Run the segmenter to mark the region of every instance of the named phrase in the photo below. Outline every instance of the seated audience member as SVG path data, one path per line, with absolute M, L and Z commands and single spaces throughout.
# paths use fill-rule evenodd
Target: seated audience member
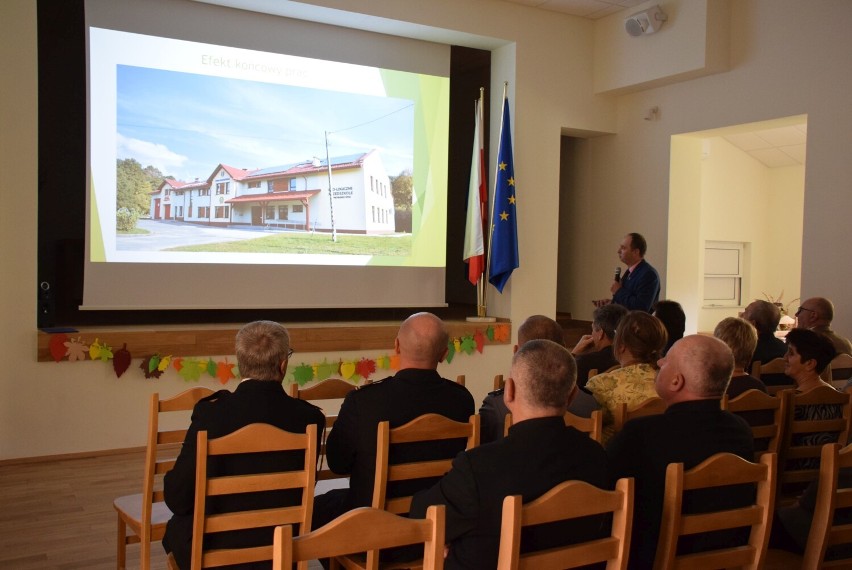
M 728 386 L 726 393 L 730 399 L 735 398 L 747 390 L 756 389 L 766 393 L 767 389 L 763 382 L 749 375 L 746 368 L 751 360 L 752 355 L 757 343 L 757 332 L 753 325 L 744 319 L 735 317 L 729 317 L 722 320 L 716 327 L 713 335 L 724 342 L 732 351 L 734 358 L 734 369 L 731 380 Z
M 783 357 L 786 351 L 785 342 L 775 336 L 781 316 L 780 309 L 775 304 L 762 300 L 756 300 L 749 304 L 740 317 L 751 323 L 757 331 L 758 338 L 754 353 L 748 367 L 750 372 L 751 364 L 756 361 L 766 363 L 774 359 Z
M 834 387 L 821 379 L 820 375 L 835 355 L 835 349 L 830 339 L 819 333 L 810 330 L 797 328 L 789 332 L 787 336 L 788 351 L 785 355 L 785 373 L 794 380 L 797 394 L 804 394 L 820 386 Z M 835 419 L 842 416 L 842 410 L 838 404 L 814 404 L 808 405 L 796 406 L 793 415 L 795 421 L 822 419 Z M 817 432 L 813 433 L 794 435 L 792 442 L 795 445 L 820 445 L 837 441 L 837 434 L 828 432 Z M 819 466 L 819 458 L 797 460 L 796 467 L 800 469 Z
M 480 440 L 482 444 L 503 439 L 505 419 L 509 411 L 504 401 L 504 388 L 490 392 L 485 398 L 479 410 L 481 435 Z M 562 327 L 554 320 L 542 315 L 533 315 L 525 320 L 518 328 L 518 344 L 514 348 L 515 353 L 520 346 L 531 340 L 550 340 L 564 346 L 563 333 Z M 579 389 L 567 410 L 574 414 L 583 417 L 590 417 L 592 412 L 598 408 L 596 401 L 589 393 Z
M 677 342 L 661 361 L 655 384 L 657 393 L 667 404 L 666 413 L 632 419 L 610 442 L 607 448 L 612 478 L 635 477 L 636 495 L 629 564 L 630 569 L 649 569 L 653 567 L 659 534 L 664 493 L 666 468 L 671 463 L 684 463 L 685 469 L 690 469 L 716 453 L 729 452 L 753 461 L 752 432 L 743 419 L 720 409 L 720 401 L 732 374 L 734 363 L 730 349 L 720 340 L 705 335 L 690 335 Z M 688 512 L 699 512 L 708 508 L 740 506 L 753 500 L 753 486 L 695 492 L 689 496 L 683 508 Z M 732 544 L 734 539 L 728 534 L 724 536 L 696 536 L 694 541 L 681 540 L 681 547 L 687 551 L 696 551 L 721 541 L 725 544 Z
M 605 443 L 614 433 L 613 425 L 616 409 L 623 403 L 631 407 L 657 395 L 654 389 L 657 361 L 662 355 L 662 350 L 666 343 L 667 333 L 661 321 L 644 311 L 630 311 L 620 322 L 614 339 L 613 352 L 621 367 L 610 372 L 599 374 L 588 380 L 587 387 L 604 411 L 604 421 L 603 439 Z
M 796 313 L 797 321 L 797 328 L 808 329 L 823 334 L 831 341 L 835 349 L 836 354 L 847 354 L 852 355 L 852 343 L 847 339 L 836 334 L 830 327 L 832 321 L 834 317 L 834 307 L 832 302 L 827 299 L 819 297 L 815 297 L 803 301 Z
M 282 384 L 291 352 L 288 332 L 282 325 L 270 321 L 257 321 L 245 325 L 236 335 L 236 357 L 243 379 L 233 393 L 222 390 L 198 402 L 194 407 L 191 424 L 173 469 L 165 475 L 164 486 L 165 502 L 174 514 L 167 524 L 163 545 L 166 551 L 172 553 L 179 568 L 190 569 L 195 485 L 197 433 L 206 430 L 210 438 L 222 437 L 252 423 L 266 423 L 290 432 L 305 433 L 307 425 L 316 424 L 319 438 L 325 423 L 325 417 L 321 410 L 307 402 L 289 397 Z M 208 475 L 269 472 L 302 469 L 304 465 L 303 453 L 295 452 L 264 454 L 253 454 L 249 457 L 231 456 L 213 459 L 208 466 Z M 277 507 L 298 504 L 301 496 L 297 493 L 274 494 L 257 492 L 209 500 L 207 514 L 243 510 Z M 218 534 L 209 539 L 208 547 L 249 546 L 272 545 L 274 528 L 266 528 Z
M 351 475 L 348 489 L 334 489 L 315 497 L 312 528 L 318 528 L 351 509 L 371 505 L 375 470 L 377 425 L 388 420 L 391 428 L 398 427 L 424 414 L 436 413 L 456 421 L 467 422 L 475 410 L 473 397 L 465 387 L 440 376 L 437 371 L 438 364 L 444 360 L 448 350 L 448 333 L 443 322 L 432 313 L 416 313 L 403 322 L 395 340 L 395 352 L 399 355 L 400 369 L 394 376 L 363 386 L 347 395 L 342 404 L 336 422 L 327 439 L 326 457 L 329 468 L 337 474 Z M 415 449 L 403 447 L 394 451 L 393 459 L 400 462 L 453 457 L 465 447 L 466 440 L 434 442 L 427 450 L 419 443 Z M 388 491 L 389 496 L 408 494 L 432 484 L 433 480 L 424 481 L 416 480 Z
M 670 348 L 675 342 L 683 337 L 685 330 L 685 322 L 686 318 L 682 307 L 678 302 L 670 300 L 661 300 L 654 305 L 652 314 L 660 320 L 666 328 L 668 339 L 665 347 L 663 351 L 664 356 Z
M 592 331 L 590 335 L 583 335 L 571 352 L 577 362 L 577 385 L 582 388 L 587 384 L 590 369 L 604 372 L 619 364 L 613 354 L 612 345 L 618 323 L 628 311 L 622 305 L 610 304 L 596 308 L 593 314 Z
M 454 460 L 452 469 L 433 487 L 414 496 L 410 517 L 423 518 L 428 505 L 446 505 L 446 542 L 449 547 L 444 566 L 447 570 L 495 568 L 497 562 L 503 499 L 510 495 L 522 495 L 526 504 L 565 480 L 581 480 L 602 488 L 607 484 L 606 455 L 600 445 L 572 427 L 565 426 L 562 416 L 575 389 L 575 362 L 566 348 L 549 340 L 531 340 L 520 347 L 513 357 L 511 372 L 505 387 L 505 400 L 515 421 L 507 437 L 500 441 L 460 453 Z M 546 525 L 540 530 L 524 536 L 523 547 L 525 551 L 552 547 L 566 543 L 567 537 L 574 541 L 590 540 L 600 535 L 601 526 L 582 519 L 561 524 Z

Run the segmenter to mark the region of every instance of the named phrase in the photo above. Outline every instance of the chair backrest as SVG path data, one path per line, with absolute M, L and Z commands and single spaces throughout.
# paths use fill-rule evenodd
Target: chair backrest
M 793 390 L 785 390 L 780 393 L 784 418 L 783 438 L 779 455 L 779 484 L 806 483 L 817 478 L 819 474 L 819 463 L 822 446 L 827 443 L 838 443 L 843 446 L 847 444 L 852 418 L 852 403 L 850 394 L 840 392 L 829 386 L 820 386 L 805 393 L 798 393 Z
M 146 519 L 150 525 L 152 504 L 164 500 L 162 485 L 162 478 L 174 466 L 176 458 L 185 439 L 189 423 L 188 415 L 183 425 L 188 426 L 176 429 L 168 429 L 161 427 L 168 414 L 190 412 L 198 401 L 214 393 L 211 389 L 198 386 L 182 392 L 172 397 L 160 400 L 158 393 L 151 393 L 149 404 L 149 418 L 145 465 L 145 472 L 143 478 L 143 496 L 151 499 L 143 501 L 143 526 Z
M 494 376 L 493 385 L 493 390 L 498 390 L 504 388 L 505 384 L 504 378 L 502 374 L 498 374 Z
M 272 560 L 273 554 L 271 529 L 269 545 L 246 548 L 223 548 L 204 550 L 205 538 L 216 533 L 272 527 L 284 524 L 299 525 L 300 534 L 310 530 L 315 479 L 317 427 L 309 424 L 304 434 L 287 432 L 269 424 L 258 423 L 249 425 L 220 438 L 208 439 L 207 431 L 200 431 L 198 435 L 192 551 L 192 570 L 229 564 Z M 304 462 L 300 469 L 280 472 L 216 476 L 208 476 L 208 458 L 240 454 L 278 452 L 303 450 Z M 254 510 L 207 514 L 206 509 L 210 498 L 252 492 L 281 491 L 298 489 L 301 493 L 301 504 L 289 506 L 275 506 Z M 307 569 L 306 562 L 301 568 Z
M 659 539 L 654 568 L 660 570 L 689 567 L 700 568 L 740 568 L 754 570 L 760 569 L 767 549 L 775 498 L 776 455 L 771 453 L 763 455 L 759 463 L 751 463 L 731 453 L 718 453 L 686 472 L 683 463 L 668 464 L 666 474 L 665 491 Z M 732 508 L 728 505 L 720 505 L 718 510 L 696 513 L 683 513 L 684 493 L 691 491 L 744 484 L 756 485 L 756 493 L 749 504 Z M 678 556 L 678 538 L 744 527 L 751 527 L 746 545 L 735 545 L 729 540 L 719 540 L 718 548 Z
M 852 508 L 852 487 L 847 476 L 841 480 L 840 471 L 852 469 L 852 446 L 842 447 L 838 444 L 827 444 L 822 447 L 819 481 L 813 518 L 805 550 L 803 568 L 849 567 L 852 562 L 852 525 L 847 514 L 842 521 L 835 518 L 837 511 Z M 833 552 L 829 562 L 824 562 L 828 548 L 840 545 L 846 545 L 842 552 Z
M 755 443 L 755 462 L 765 453 L 778 453 L 780 448 L 784 418 L 782 414 L 782 398 L 773 396 L 756 389 L 749 389 L 731 400 L 726 393 L 721 400 L 721 406 L 723 410 L 727 410 L 744 418 L 750 425 Z
M 785 358 L 779 357 L 764 363 L 756 361 L 752 364 L 751 371 L 751 376 L 762 381 L 766 386 L 769 393 L 774 395 L 781 390 L 794 387 L 794 380 L 785 374 Z
M 324 526 L 305 535 L 293 538 L 291 526 L 280 526 L 275 528 L 274 543 L 273 570 L 291 570 L 293 563 L 400 546 L 423 543 L 424 547 L 422 570 L 441 570 L 443 566 L 443 554 L 445 530 L 445 508 L 442 504 L 428 507 L 425 519 L 410 519 L 369 507 L 356 508 L 340 516 Z M 378 558 L 374 557 L 366 567 L 367 570 L 378 570 Z
M 442 459 L 393 464 L 389 461 L 391 445 L 410 443 L 466 438 L 466 449 L 471 449 L 479 444 L 480 428 L 480 419 L 478 415 L 471 415 L 468 422 L 458 422 L 437 414 L 425 414 L 401 426 L 391 429 L 388 421 L 380 422 L 377 429 L 377 445 L 375 477 L 372 503 L 372 507 L 386 510 L 395 514 L 404 514 L 410 510 L 411 496 L 387 498 L 387 488 L 389 483 L 400 481 L 440 477 L 450 470 L 453 456 Z
M 628 407 L 628 404 L 624 403 L 619 404 L 616 408 L 614 416 L 614 428 L 616 432 L 620 431 L 626 422 L 634 418 L 663 413 L 667 407 L 665 403 L 660 397 L 652 397 L 640 403 L 633 407 Z
M 466 378 L 464 374 L 461 374 L 457 376 L 456 381 L 459 385 L 464 386 L 465 386 Z
M 520 495 L 508 496 L 504 499 L 497 570 L 533 569 L 538 570 L 558 570 L 607 561 L 607 570 L 626 569 L 630 542 L 634 495 L 634 482 L 631 477 L 618 480 L 613 491 L 603 490 L 582 481 L 565 481 L 525 506 Z M 586 542 L 521 554 L 521 527 L 609 513 L 613 516 L 610 536 Z
M 333 400 L 342 399 L 357 388 L 354 384 L 338 378 L 329 378 L 304 389 L 294 382 L 290 386 L 290 396 L 299 399 L 312 401 Z M 337 418 L 336 413 L 325 412 L 325 428 L 318 453 L 320 468 L 317 472 L 316 480 L 326 480 L 346 477 L 346 475 L 338 475 L 325 466 L 326 439 Z
M 576 415 L 570 412 L 565 412 L 564 417 L 565 424 L 573 427 L 579 431 L 586 433 L 594 440 L 601 444 L 602 439 L 603 423 L 603 411 L 599 409 L 593 411 L 588 418 Z
M 828 382 L 848 380 L 852 375 L 852 355 L 841 353 L 834 358 L 824 372 L 823 379 Z
M 563 416 L 565 424 L 573 427 L 579 431 L 586 433 L 594 440 L 601 444 L 602 438 L 603 410 L 594 410 L 589 418 L 578 416 L 570 412 L 565 412 Z M 507 413 L 504 422 L 504 437 L 508 435 L 509 428 L 513 425 L 513 418 L 511 413 Z

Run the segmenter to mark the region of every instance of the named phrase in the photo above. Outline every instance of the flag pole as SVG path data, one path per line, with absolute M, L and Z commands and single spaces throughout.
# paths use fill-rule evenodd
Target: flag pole
M 467 322 L 495 322 L 497 318 L 487 316 L 487 270 L 484 264 L 483 265 L 476 283 L 477 307 L 477 313 L 476 317 L 467 317 Z M 479 100 L 475 103 L 477 116 L 477 124 L 480 128 L 484 128 L 483 123 L 485 88 L 480 86 L 480 91 Z M 480 196 L 477 200 L 479 208 L 479 214 L 481 222 L 482 238 L 485 241 L 486 214 L 487 206 L 483 209 Z M 482 165 L 485 160 L 481 155 L 481 140 L 476 142 L 480 155 L 478 159 L 481 176 L 485 174 L 484 169 Z M 486 184 L 487 190 L 487 180 L 480 180 L 480 184 Z M 480 132 L 479 136 L 484 138 L 485 132 Z
M 488 248 L 486 262 L 486 274 L 490 275 L 490 271 L 492 247 L 492 242 L 494 226 L 493 221 L 496 196 L 496 184 L 499 168 L 499 164 L 495 164 L 495 176 L 494 178 L 495 184 L 492 184 L 490 199 L 490 206 L 488 238 Z M 501 119 L 498 143 L 498 156 L 501 143 L 501 139 L 503 134 L 503 118 L 504 116 L 503 107 L 506 103 L 508 85 L 508 81 L 504 81 L 503 97 L 501 104 Z M 498 160 L 499 163 L 499 155 Z

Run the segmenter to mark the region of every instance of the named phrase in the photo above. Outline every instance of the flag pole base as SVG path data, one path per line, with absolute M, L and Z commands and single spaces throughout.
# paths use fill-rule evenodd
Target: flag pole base
M 489 323 L 496 322 L 496 317 L 484 316 L 470 316 L 466 318 L 466 322 Z

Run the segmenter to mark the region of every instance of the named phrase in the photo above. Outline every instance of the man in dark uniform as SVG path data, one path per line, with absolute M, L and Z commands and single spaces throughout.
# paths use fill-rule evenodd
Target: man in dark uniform
M 454 460 L 452 469 L 433 487 L 414 496 L 410 517 L 422 518 L 428 506 L 436 504 L 446 505 L 446 541 L 450 549 L 444 563 L 447 570 L 495 568 L 497 563 L 503 499 L 507 496 L 521 494 L 525 503 L 537 498 L 558 484 L 568 480 L 580 480 L 602 488 L 607 485 L 606 455 L 602 447 L 587 435 L 564 423 L 563 416 L 575 387 L 576 369 L 574 359 L 565 347 L 548 340 L 531 340 L 520 347 L 513 358 L 511 373 L 505 385 L 505 399 L 515 421 L 504 439 L 460 453 Z M 584 518 L 548 525 L 524 534 L 524 551 L 539 550 L 600 537 L 602 520 Z
M 166 551 L 172 553 L 180 568 L 190 568 L 195 484 L 197 433 L 207 430 L 210 439 L 224 436 L 252 423 L 266 423 L 290 432 L 305 433 L 307 425 L 316 424 L 319 438 L 326 418 L 320 409 L 306 402 L 289 397 L 282 385 L 291 351 L 287 329 L 272 321 L 257 321 L 245 325 L 236 335 L 236 357 L 243 379 L 233 393 L 222 390 L 198 402 L 194 408 L 190 427 L 173 469 L 165 475 L 164 486 L 165 502 L 174 514 L 167 525 L 163 545 Z M 304 456 L 300 451 L 262 454 L 253 454 L 249 457 L 233 456 L 218 458 L 208 466 L 208 475 L 270 472 L 303 469 Z M 301 495 L 297 492 L 251 493 L 227 497 L 209 503 L 208 513 L 267 508 L 299 504 Z M 274 527 L 218 534 L 210 547 L 272 545 Z M 258 567 L 271 568 L 271 562 Z
M 326 456 L 329 468 L 336 473 L 350 476 L 349 489 L 333 489 L 314 498 L 313 528 L 319 528 L 350 509 L 371 505 L 375 471 L 377 426 L 379 422 L 388 421 L 393 429 L 427 413 L 436 413 L 457 421 L 467 421 L 474 412 L 474 399 L 464 386 L 440 377 L 436 368 L 447 354 L 449 337 L 444 323 L 432 313 L 417 313 L 404 321 L 395 340 L 395 352 L 399 355 L 400 369 L 394 376 L 363 386 L 347 395 L 342 405 L 335 424 L 327 439 Z M 452 457 L 466 446 L 463 439 L 425 445 L 417 444 L 399 449 L 392 457 L 396 462 Z M 389 496 L 411 493 L 413 489 L 389 489 Z M 415 481 L 418 489 L 432 482 Z

